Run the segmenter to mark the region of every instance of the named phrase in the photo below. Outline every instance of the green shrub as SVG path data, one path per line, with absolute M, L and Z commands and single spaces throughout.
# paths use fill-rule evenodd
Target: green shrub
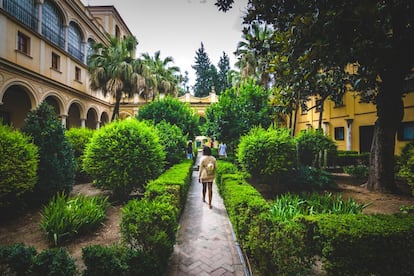
M 47 249 L 43 251 L 39 254 L 33 258 L 33 262 L 31 270 L 31 275 L 42 276 L 69 276 L 76 275 L 77 271 L 74 259 L 71 258 L 65 248 L 53 248 L 51 249 Z
M 154 122 L 155 125 L 164 120 L 172 125 L 177 125 L 181 129 L 183 134 L 191 139 L 199 132 L 199 116 L 192 110 L 188 104 L 182 102 L 175 98 L 169 96 L 162 99 L 157 100 L 149 103 L 140 108 L 137 117 L 140 120 L 148 120 Z
M 313 241 L 316 252 L 315 253 L 322 257 L 323 264 L 323 268 L 328 275 L 410 275 L 414 269 L 414 262 L 412 262 L 412 256 L 414 256 L 414 216 L 410 215 L 323 215 L 304 217 L 299 220 L 301 223 L 305 224 L 308 229 L 309 236 Z
M 70 193 L 73 187 L 74 181 L 74 177 L 75 163 L 73 150 L 64 133 L 64 129 L 54 110 L 54 108 L 45 102 L 42 102 L 36 110 L 30 111 L 26 119 L 26 123 L 22 129 L 25 134 L 30 135 L 33 139 L 34 144 L 38 146 L 40 158 L 38 169 L 38 182 L 34 189 L 34 195 L 29 198 L 38 202 L 34 203 L 44 203 L 51 199 L 56 193 L 61 192 Z
M 369 159 L 370 153 L 368 152 L 360 153 L 353 151 L 338 151 L 335 163 L 335 165 L 342 167 L 346 166 L 350 166 L 363 165 L 368 166 L 369 164 Z
M 337 154 L 337 148 L 335 142 L 325 135 L 319 130 L 308 130 L 300 133 L 296 138 L 297 148 L 298 152 L 297 154 L 299 163 L 305 166 L 320 167 L 329 165 L 334 163 L 334 159 Z
M 183 208 L 186 201 L 186 197 L 190 184 L 192 173 L 192 160 L 184 159 L 181 163 L 177 164 L 170 168 L 159 177 L 156 179 L 151 181 L 146 185 L 145 198 L 149 200 L 159 200 L 158 197 L 164 196 L 168 196 L 170 199 L 170 204 L 180 209 Z
M 45 232 L 50 243 L 57 245 L 64 241 L 70 240 L 74 237 L 84 233 L 89 232 L 99 227 L 105 218 L 107 208 L 109 204 L 106 198 L 100 196 L 88 197 L 83 195 L 74 197 L 70 197 L 60 194 L 50 201 L 48 205 L 43 208 L 40 226 L 44 232 Z
M 158 135 L 160 138 L 160 143 L 165 147 L 167 167 L 169 167 L 182 161 L 186 156 L 185 151 L 187 140 L 186 136 L 184 136 L 181 130 L 178 126 L 169 124 L 164 120 L 159 123 L 155 125 L 155 126 L 158 131 Z
M 101 188 L 111 190 L 114 197 L 125 200 L 133 190 L 143 188 L 148 181 L 157 177 L 163 172 L 164 168 L 165 152 L 163 146 L 159 143 L 159 139 L 154 128 L 143 122 L 139 122 L 135 119 L 127 119 L 129 120 L 118 121 L 108 124 L 96 131 L 93 136 L 90 143 L 86 146 L 83 162 L 83 167 L 86 172 L 92 176 L 97 186 Z
M 271 178 L 278 177 L 287 172 L 294 164 L 295 149 L 294 142 L 287 129 L 275 129 L 269 128 L 267 131 L 260 127 L 255 127 L 246 136 L 241 137 L 238 150 L 238 160 L 242 167 L 255 178 L 260 178 L 264 177 Z
M 32 191 L 37 181 L 37 173 L 39 157 L 38 154 L 38 148 L 33 144 L 29 140 L 25 135 L 6 126 L 0 123 L 0 154 L 1 158 L 0 167 L 0 210 L 4 210 L 0 213 L 9 213 L 8 209 L 19 208 L 23 205 L 22 196 L 26 193 Z
M 123 240 L 127 243 L 129 247 L 138 250 L 142 250 L 151 255 L 155 256 L 159 259 L 161 264 L 166 265 L 175 243 L 175 234 L 178 227 L 177 216 L 178 212 L 177 208 L 169 204 L 169 202 L 159 200 L 155 201 L 151 201 L 146 199 L 138 200 L 129 200 L 122 210 L 121 227 L 121 233 Z
M 86 128 L 72 128 L 65 131 L 65 135 L 72 146 L 74 150 L 75 163 L 75 167 L 76 177 L 77 181 L 85 181 L 90 182 L 90 176 L 88 176 L 82 168 L 82 161 L 84 153 L 86 146 L 90 141 L 93 135 L 93 130 Z
M 368 167 L 364 165 L 349 165 L 351 166 L 347 166 L 343 167 L 344 172 L 354 177 L 359 178 L 359 179 L 368 177 L 368 172 L 369 174 Z
M 410 143 L 408 143 L 403 149 L 401 154 L 398 159 L 398 163 L 399 167 L 398 175 L 406 180 L 411 187 L 412 189 L 412 193 L 414 196 L 414 142 Z
M 26 246 L 22 243 L 12 245 L 8 246 L 0 245 L 0 275 L 30 275 L 30 268 L 32 264 L 32 260 L 37 254 L 36 249 L 32 246 Z
M 125 275 L 134 275 L 138 276 L 155 275 L 153 276 L 163 275 L 161 267 L 158 262 L 157 258 L 152 257 L 144 251 L 133 249 L 118 245 L 105 246 L 99 245 L 93 245 L 82 248 L 82 257 L 86 267 L 86 269 L 83 273 L 84 276 L 102 276 Z
M 329 188 L 336 187 L 336 184 L 332 177 L 331 173 L 322 169 L 318 168 L 311 167 L 305 166 L 299 166 L 299 168 L 292 171 L 285 177 L 284 181 L 294 187 L 305 190 L 321 190 Z

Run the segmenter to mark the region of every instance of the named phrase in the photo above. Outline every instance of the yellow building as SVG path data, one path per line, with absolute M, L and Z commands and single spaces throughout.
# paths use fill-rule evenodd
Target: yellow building
M 132 34 L 114 6 L 84 6 L 80 0 L 0 0 L 0 117 L 4 123 L 10 124 L 17 128 L 22 127 L 28 111 L 36 108 L 42 101 L 46 101 L 52 105 L 66 127 L 86 127 L 95 129 L 108 122 L 112 113 L 114 100 L 110 97 L 104 97 L 100 91 L 92 91 L 89 86 L 89 77 L 86 64 L 89 48 L 93 41 L 107 43 L 105 32 L 121 38 Z M 123 110 L 124 116 L 132 115 L 138 109 L 126 104 Z M 129 101 L 138 102 L 137 98 Z
M 375 105 L 366 103 L 361 103 L 358 94 L 354 92 L 347 92 L 344 96 L 342 105 L 337 105 L 332 101 L 326 100 L 324 104 L 324 109 L 322 115 L 322 128 L 325 134 L 334 140 L 338 146 L 338 150 L 350 150 L 360 152 L 369 152 L 373 136 L 374 125 L 377 118 Z M 398 132 L 396 142 L 395 153 L 399 154 L 404 145 L 409 141 L 414 139 L 414 93 L 408 93 L 404 98 L 404 117 Z M 302 130 L 311 128 L 316 129 L 318 128 L 320 114 L 316 107 L 306 112 L 302 110 L 298 115 L 295 134 L 296 135 Z M 316 100 L 312 99 L 308 104 L 308 108 L 316 105 Z

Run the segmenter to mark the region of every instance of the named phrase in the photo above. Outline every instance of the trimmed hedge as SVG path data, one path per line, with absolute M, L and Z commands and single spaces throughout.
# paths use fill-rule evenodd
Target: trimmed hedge
M 178 222 L 187 194 L 191 179 L 193 162 L 189 159 L 182 162 L 170 168 L 157 179 L 149 182 L 146 186 L 146 192 L 141 200 L 132 199 L 124 206 L 121 219 L 121 234 L 124 241 L 123 245 L 104 247 L 100 246 L 84 248 L 83 258 L 87 267 L 85 275 L 164 275 L 175 241 Z
M 19 275 L 42 276 L 71 276 L 76 275 L 77 271 L 74 259 L 70 257 L 66 249 L 64 248 L 57 248 L 47 249 L 39 253 L 36 250 L 33 246 L 27 246 L 19 242 L 18 244 L 7 246 L 0 245 L 0 275 Z
M 323 273 L 330 275 L 410 275 L 414 269 L 414 263 L 411 258 L 414 254 L 414 215 L 327 215 L 299 216 L 289 221 L 280 222 L 271 218 L 269 205 L 253 187 L 244 180 L 242 173 L 233 171 L 235 167 L 230 165 L 226 165 L 232 173 L 218 172 L 218 179 L 217 184 L 238 239 L 246 253 L 256 269 L 255 274 L 260 275 L 306 275 L 318 273 L 315 269 L 317 256 L 321 257 Z
M 323 266 L 324 270 L 330 275 L 410 275 L 414 270 L 414 264 L 413 260 L 414 252 L 414 215 L 400 215 L 327 215 L 309 216 L 299 219 L 298 222 L 307 226 L 310 237 L 315 241 L 314 248 L 316 249 L 315 254 L 322 256 Z

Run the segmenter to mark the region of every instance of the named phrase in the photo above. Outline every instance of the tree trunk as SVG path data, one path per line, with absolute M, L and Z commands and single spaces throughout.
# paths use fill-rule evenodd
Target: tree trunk
M 112 116 L 111 121 L 113 121 L 119 118 L 119 114 L 120 104 L 122 94 L 121 92 L 117 92 L 116 95 L 116 100 L 113 113 Z
M 368 181 L 365 186 L 370 190 L 386 192 L 396 192 L 395 175 L 394 169 L 395 167 L 395 158 L 394 154 L 396 133 L 404 114 L 404 108 L 401 95 L 403 82 L 400 74 L 393 72 L 382 78 L 382 83 L 380 83 L 378 95 L 376 99 L 377 111 L 377 120 L 375 124 L 372 146 L 371 145 L 370 164 Z

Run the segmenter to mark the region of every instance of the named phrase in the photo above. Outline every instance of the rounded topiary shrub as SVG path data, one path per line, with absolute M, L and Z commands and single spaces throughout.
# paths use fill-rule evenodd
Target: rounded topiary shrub
M 333 141 L 320 130 L 308 130 L 300 133 L 296 139 L 298 160 L 301 165 L 317 167 L 318 168 L 324 165 L 328 165 L 328 163 L 333 163 L 328 159 L 333 159 L 337 154 L 337 147 L 334 141 Z
M 32 137 L 34 144 L 38 146 L 40 158 L 38 169 L 38 182 L 34 189 L 34 195 L 29 198 L 37 202 L 34 203 L 42 203 L 46 202 L 59 192 L 71 193 L 73 187 L 74 181 L 75 165 L 73 149 L 66 137 L 64 131 L 61 121 L 57 116 L 53 107 L 46 102 L 42 102 L 38 108 L 29 113 L 22 131 Z
M 93 130 L 86 128 L 72 128 L 65 131 L 65 134 L 68 139 L 74 150 L 75 162 L 75 170 L 76 178 L 77 182 L 89 182 L 91 179 L 82 168 L 82 163 L 84 151 L 87 145 L 90 141 L 93 135 Z
M 164 169 L 165 155 L 164 147 L 160 144 L 157 132 L 153 127 L 143 122 L 140 122 L 135 119 L 128 119 L 126 120 L 113 122 L 96 131 L 95 132 L 90 142 L 86 147 L 83 162 L 83 168 L 94 180 L 94 182 L 98 187 L 112 191 L 113 196 L 119 199 L 126 199 L 133 190 L 139 188 L 143 188 L 148 181 L 155 178 L 161 174 Z
M 244 169 L 254 177 L 259 178 L 266 178 L 275 176 L 279 176 L 293 167 L 295 154 L 295 147 L 294 142 L 287 129 L 280 129 L 270 128 L 266 130 L 260 127 L 255 127 L 247 135 L 242 136 L 238 147 L 238 161 Z
M 0 209 L 4 211 L 9 208 L 14 208 L 22 206 L 22 195 L 29 191 L 32 191 L 37 181 L 38 155 L 38 149 L 34 144 L 30 142 L 28 137 L 13 129 L 0 123 L 0 154 L 1 158 L 0 167 Z
M 160 139 L 161 144 L 165 147 L 166 157 L 167 166 L 169 167 L 173 165 L 178 163 L 186 157 L 185 153 L 186 143 L 186 136 L 184 136 L 180 128 L 165 121 L 161 121 L 161 122 L 155 125 L 158 131 L 158 135 Z

